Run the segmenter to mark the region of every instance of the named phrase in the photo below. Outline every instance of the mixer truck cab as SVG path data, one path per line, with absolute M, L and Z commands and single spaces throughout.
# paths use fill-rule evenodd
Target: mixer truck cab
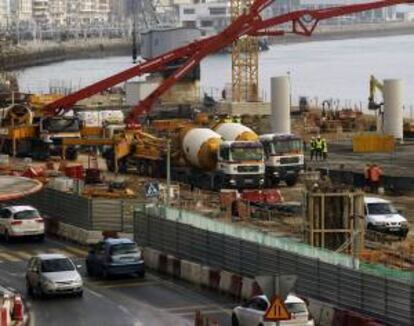
M 265 155 L 265 173 L 267 186 L 273 186 L 279 184 L 280 181 L 285 181 L 288 186 L 293 186 L 297 181 L 300 172 L 304 169 L 304 165 L 303 142 L 301 138 L 292 134 L 266 134 L 260 136 L 259 139 L 263 146 Z
M 223 141 L 220 145 L 218 153 L 217 166 L 217 172 L 221 174 L 222 186 L 226 187 L 242 189 L 249 188 L 259 188 L 264 185 L 264 171 L 265 173 L 263 147 L 261 143 L 257 141 Z
M 81 138 L 80 121 L 77 117 L 69 116 L 58 117 L 54 117 L 46 118 L 41 119 L 39 124 L 40 138 L 43 144 L 48 150 L 43 152 L 47 152 L 51 155 L 61 155 L 62 141 L 65 138 Z M 65 155 L 67 159 L 76 159 L 77 153 L 77 147 L 73 146 L 68 146 Z M 34 147 L 39 149 L 38 150 L 42 151 L 39 145 Z

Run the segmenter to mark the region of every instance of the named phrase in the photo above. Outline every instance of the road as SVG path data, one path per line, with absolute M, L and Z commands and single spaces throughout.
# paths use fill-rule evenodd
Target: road
M 150 272 L 142 279 L 132 277 L 103 280 L 86 278 L 84 269 L 86 250 L 71 243 L 58 241 L 54 239 L 47 239 L 43 244 L 30 241 L 16 241 L 11 244 L 0 242 L 0 284 L 4 286 L 14 288 L 22 294 L 30 306 L 32 325 L 87 326 L 93 325 L 106 326 L 120 325 L 124 326 L 155 325 L 194 325 L 194 314 L 197 309 L 216 319 L 220 325 L 230 325 L 230 317 L 231 309 L 235 304 L 230 299 L 193 286 L 181 281 L 174 280 L 165 276 Z M 58 252 L 72 257 L 76 264 L 82 265 L 81 273 L 84 277 L 85 287 L 83 298 L 64 297 L 33 300 L 26 295 L 24 278 L 27 261 L 33 254 Z

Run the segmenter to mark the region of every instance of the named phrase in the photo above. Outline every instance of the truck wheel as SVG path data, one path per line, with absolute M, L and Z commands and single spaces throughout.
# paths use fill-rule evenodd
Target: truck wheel
M 69 147 L 66 150 L 65 155 L 66 159 L 71 161 L 75 161 L 76 160 L 78 156 L 78 153 L 76 149 L 77 148 Z
M 106 163 L 108 171 L 113 172 L 114 172 L 115 168 L 114 165 L 113 160 L 108 160 L 107 158 Z
M 291 187 L 295 185 L 297 181 L 297 179 L 295 178 L 288 178 L 286 181 L 287 186 Z

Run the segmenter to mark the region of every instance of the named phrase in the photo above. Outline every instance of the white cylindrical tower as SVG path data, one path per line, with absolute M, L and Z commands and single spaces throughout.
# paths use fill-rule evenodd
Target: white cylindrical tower
M 271 125 L 273 133 L 284 133 L 282 134 L 290 133 L 291 129 L 290 112 L 290 82 L 289 77 L 285 76 L 278 77 L 271 77 Z
M 403 93 L 403 84 L 401 80 L 395 79 L 385 79 L 384 82 L 384 132 L 385 134 L 394 136 L 397 139 L 403 139 Z

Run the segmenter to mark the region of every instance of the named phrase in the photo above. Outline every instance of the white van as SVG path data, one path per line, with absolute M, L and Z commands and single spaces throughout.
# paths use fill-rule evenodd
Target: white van
M 365 197 L 364 201 L 365 207 L 365 216 L 366 228 L 371 230 L 375 230 L 381 232 L 395 234 L 401 237 L 405 238 L 409 230 L 408 227 L 408 222 L 392 204 L 390 201 L 375 197 Z

